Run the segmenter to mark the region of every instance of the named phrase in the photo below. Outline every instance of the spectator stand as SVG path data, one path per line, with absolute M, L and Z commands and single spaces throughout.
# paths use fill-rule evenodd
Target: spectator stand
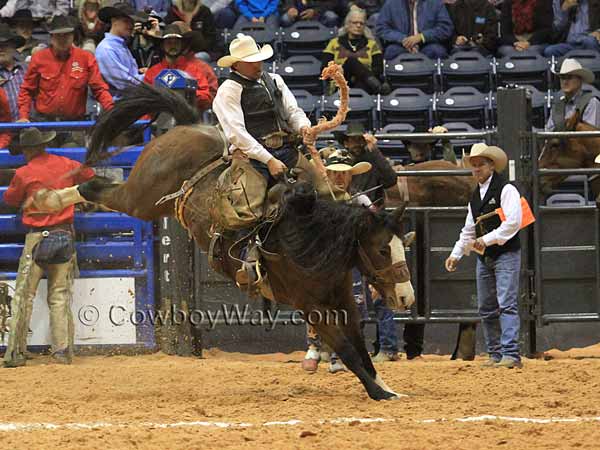
M 433 96 L 423 93 L 419 88 L 398 88 L 388 95 L 381 98 L 378 110 L 380 114 L 380 122 L 384 127 L 399 122 L 409 124 L 417 131 L 427 131 L 431 126 L 432 122 Z
M 378 147 L 384 155 L 394 162 L 404 165 L 410 163 L 411 157 L 402 140 L 389 138 L 386 136 L 396 133 L 406 134 L 415 132 L 415 128 L 413 125 L 406 123 L 393 123 L 385 126 L 381 129 L 382 138 L 378 139 Z
M 349 110 L 346 117 L 346 121 L 358 121 L 364 124 L 365 128 L 369 130 L 376 128 L 376 116 L 375 111 L 377 100 L 373 98 L 362 89 L 352 88 L 349 91 Z M 321 113 L 328 118 L 332 118 L 337 113 L 340 101 L 339 96 L 339 92 L 330 96 L 326 96 L 321 99 Z
M 400 55 L 392 60 L 384 62 L 384 73 L 387 80 L 393 88 L 417 88 L 428 94 L 432 94 L 436 89 L 436 76 L 437 70 L 436 63 L 423 54 L 412 54 L 408 53 Z
M 513 54 L 496 61 L 495 74 L 496 72 L 497 87 L 506 86 L 510 84 L 531 85 L 542 91 L 548 90 L 549 86 L 549 76 L 552 60 L 549 60 L 538 54 L 524 52 L 521 54 Z
M 120 213 L 106 212 L 80 213 L 75 214 L 76 245 L 80 275 L 74 282 L 73 311 L 76 330 L 75 343 L 80 346 L 90 346 L 96 351 L 108 350 L 147 351 L 154 349 L 156 345 L 153 320 L 155 299 L 153 236 L 152 223 L 142 221 Z M 9 211 L 7 206 L 0 202 L 2 209 L 0 216 L 0 279 L 7 280 L 13 285 L 23 244 L 25 230 L 18 214 Z M 34 306 L 30 344 L 34 346 L 46 346 L 49 342 L 45 281 L 42 281 Z M 94 122 L 54 122 L 52 123 L 0 124 L 0 130 L 5 131 L 36 126 L 41 129 L 79 130 L 91 127 Z M 133 147 L 108 160 L 106 167 L 121 169 L 126 177 L 140 154 L 141 147 Z M 51 148 L 49 152 L 84 162 L 86 148 Z M 23 156 L 11 156 L 7 150 L 0 150 L 0 168 L 14 168 L 25 164 Z M 147 128 L 144 134 L 146 142 L 151 136 Z M 0 199 L 6 190 L 4 185 L 0 190 Z
M 468 86 L 476 88 L 481 92 L 489 92 L 493 86 L 492 81 L 493 67 L 494 63 L 492 58 L 483 57 L 479 52 L 473 51 L 471 52 L 458 52 L 449 56 L 446 60 L 442 60 L 438 63 L 441 89 L 446 90 L 453 87 Z
M 319 96 L 324 93 L 325 86 L 325 82 L 320 79 L 322 62 L 314 56 L 308 55 L 292 56 L 280 63 L 274 62 L 272 68 L 273 73 L 279 74 L 284 80 L 289 88 L 294 90 L 299 89 L 307 91 L 312 94 Z
M 336 36 L 336 29 L 327 27 L 317 21 L 299 21 L 287 28 L 282 28 L 279 33 L 281 37 L 282 53 L 284 58 L 299 55 L 305 56 L 310 55 L 319 58 L 330 40 Z
M 441 123 L 453 121 L 465 122 L 477 129 L 482 129 L 487 128 L 490 124 L 489 116 L 490 100 L 490 96 L 482 93 L 471 87 L 466 86 L 452 88 L 440 95 L 436 96 L 434 104 L 434 111 L 437 123 Z

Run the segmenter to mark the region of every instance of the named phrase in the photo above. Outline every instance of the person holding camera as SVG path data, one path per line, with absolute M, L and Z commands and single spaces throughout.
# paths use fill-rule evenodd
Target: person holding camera
M 159 63 L 161 59 L 160 37 L 161 38 L 160 22 L 158 17 L 150 15 L 146 22 L 138 21 L 134 23 L 134 35 L 131 49 L 137 64 L 140 71 L 144 72 L 154 65 Z
M 477 51 L 485 56 L 495 53 L 497 46 L 497 34 L 498 20 L 495 8 L 488 0 L 458 0 L 453 4 L 448 5 L 449 14 L 454 24 L 454 34 L 452 38 L 452 52 L 463 51 Z
M 114 97 L 121 90 L 126 89 L 129 84 L 141 82 L 146 69 L 140 69 L 129 48 L 128 44 L 134 32 L 134 26 L 136 22 L 144 23 L 148 22 L 148 16 L 142 12 L 137 12 L 127 3 L 118 3 L 113 6 L 105 7 L 99 10 L 100 20 L 110 25 L 110 31 L 105 36 L 96 49 L 96 56 L 102 75 L 108 84 Z
M 48 279 L 47 301 L 50 313 L 51 345 L 53 359 L 59 364 L 71 364 L 73 355 L 74 329 L 71 308 L 73 278 L 77 271 L 73 226 L 74 206 L 70 206 L 55 214 L 38 213 L 30 205 L 32 196 L 41 189 L 60 189 L 80 184 L 91 179 L 95 175 L 93 170 L 67 158 L 47 153 L 46 146 L 57 136 L 54 131 L 44 133 L 35 128 L 28 128 L 20 133 L 19 140 L 11 148 L 11 154 L 23 154 L 27 164 L 17 170 L 4 196 L 4 202 L 9 205 L 23 208 L 22 222 L 27 231 L 24 248 L 19 263 L 14 296 L 11 303 L 11 321 L 7 348 L 4 357 L 4 367 L 10 368 L 26 365 L 27 334 L 31 318 L 33 301 L 41 278 L 46 272 Z

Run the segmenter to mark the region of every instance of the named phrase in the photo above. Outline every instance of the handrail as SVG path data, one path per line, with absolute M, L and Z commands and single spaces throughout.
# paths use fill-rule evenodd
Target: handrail
M 93 127 L 96 122 L 94 121 L 65 121 L 63 122 L 26 122 L 22 123 L 10 122 L 0 122 L 0 132 L 25 129 L 34 127 L 40 129 L 52 129 L 66 130 L 87 129 Z M 131 126 L 138 127 L 144 127 L 152 122 L 149 120 L 138 120 Z

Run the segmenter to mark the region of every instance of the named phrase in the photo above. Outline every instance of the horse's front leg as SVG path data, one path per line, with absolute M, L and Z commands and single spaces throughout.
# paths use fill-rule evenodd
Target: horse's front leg
M 323 310 L 323 316 L 324 320 L 314 324 L 323 341 L 329 345 L 338 355 L 347 368 L 357 376 L 365 388 L 370 398 L 377 400 L 381 400 L 397 398 L 396 394 L 385 389 L 376 381 L 376 373 L 363 342 L 362 347 L 364 351 L 358 349 L 356 345 L 356 335 L 360 340 L 360 326 L 355 317 L 352 321 L 350 313 L 348 316 L 349 323 L 345 325 L 339 325 L 325 319 L 335 317 L 338 313 L 331 310 Z M 365 362 L 365 355 L 369 359 L 368 368 Z M 347 332 L 352 337 L 348 338 Z

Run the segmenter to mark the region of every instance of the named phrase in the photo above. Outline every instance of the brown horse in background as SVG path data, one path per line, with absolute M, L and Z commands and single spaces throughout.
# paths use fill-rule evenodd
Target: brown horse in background
M 305 183 L 297 183 L 285 193 L 280 214 L 262 227 L 260 234 L 265 254 L 264 267 L 274 296 L 278 301 L 303 311 L 307 318 L 314 311 L 324 319 L 313 324 L 324 341 L 337 352 L 344 363 L 359 379 L 372 399 L 389 399 L 398 397 L 379 377 L 368 354 L 360 328 L 360 317 L 352 292 L 351 268 L 358 267 L 376 288 L 390 308 L 398 308 L 403 302 L 397 298 L 395 287 L 403 274 L 393 262 L 389 243 L 394 236 L 402 237 L 402 207 L 391 213 L 384 211 L 374 213 L 364 208 L 329 201 L 317 200 L 315 191 Z M 224 169 L 221 159 L 226 143 L 222 134 L 216 127 L 197 124 L 199 120 L 197 113 L 178 94 L 143 84 L 131 88 L 113 108 L 100 117 L 94 129 L 86 158 L 87 164 L 95 164 L 113 155 L 107 150 L 110 142 L 137 119 L 147 113 L 169 112 L 180 125 L 148 142 L 125 183 L 116 183 L 98 176 L 76 188 L 66 196 L 65 190 L 48 193 L 48 198 L 55 196 L 68 202 L 90 201 L 144 220 L 153 220 L 174 214 L 175 199 L 156 205 L 159 199 L 180 189 L 184 181 L 194 176 L 198 171 L 206 169 L 187 199 L 182 216 L 197 244 L 207 252 L 211 241 L 214 226 L 209 213 L 217 179 Z M 232 246 L 233 238 L 225 246 L 221 272 L 232 280 L 241 263 L 239 257 L 241 248 Z M 347 316 L 337 321 L 331 318 L 343 316 Z
M 545 144 L 539 156 L 539 168 L 556 169 L 600 168 L 599 164 L 595 163 L 595 158 L 600 152 L 600 138 L 586 137 L 578 137 L 574 138 L 553 138 L 548 140 Z M 566 120 L 566 131 L 600 131 L 591 125 L 580 120 L 581 116 L 579 112 L 575 112 L 570 118 Z M 550 175 L 541 177 L 540 186 L 542 193 L 547 194 L 567 178 L 563 175 Z M 596 197 L 600 194 L 600 177 L 593 175 L 590 179 L 590 186 Z

